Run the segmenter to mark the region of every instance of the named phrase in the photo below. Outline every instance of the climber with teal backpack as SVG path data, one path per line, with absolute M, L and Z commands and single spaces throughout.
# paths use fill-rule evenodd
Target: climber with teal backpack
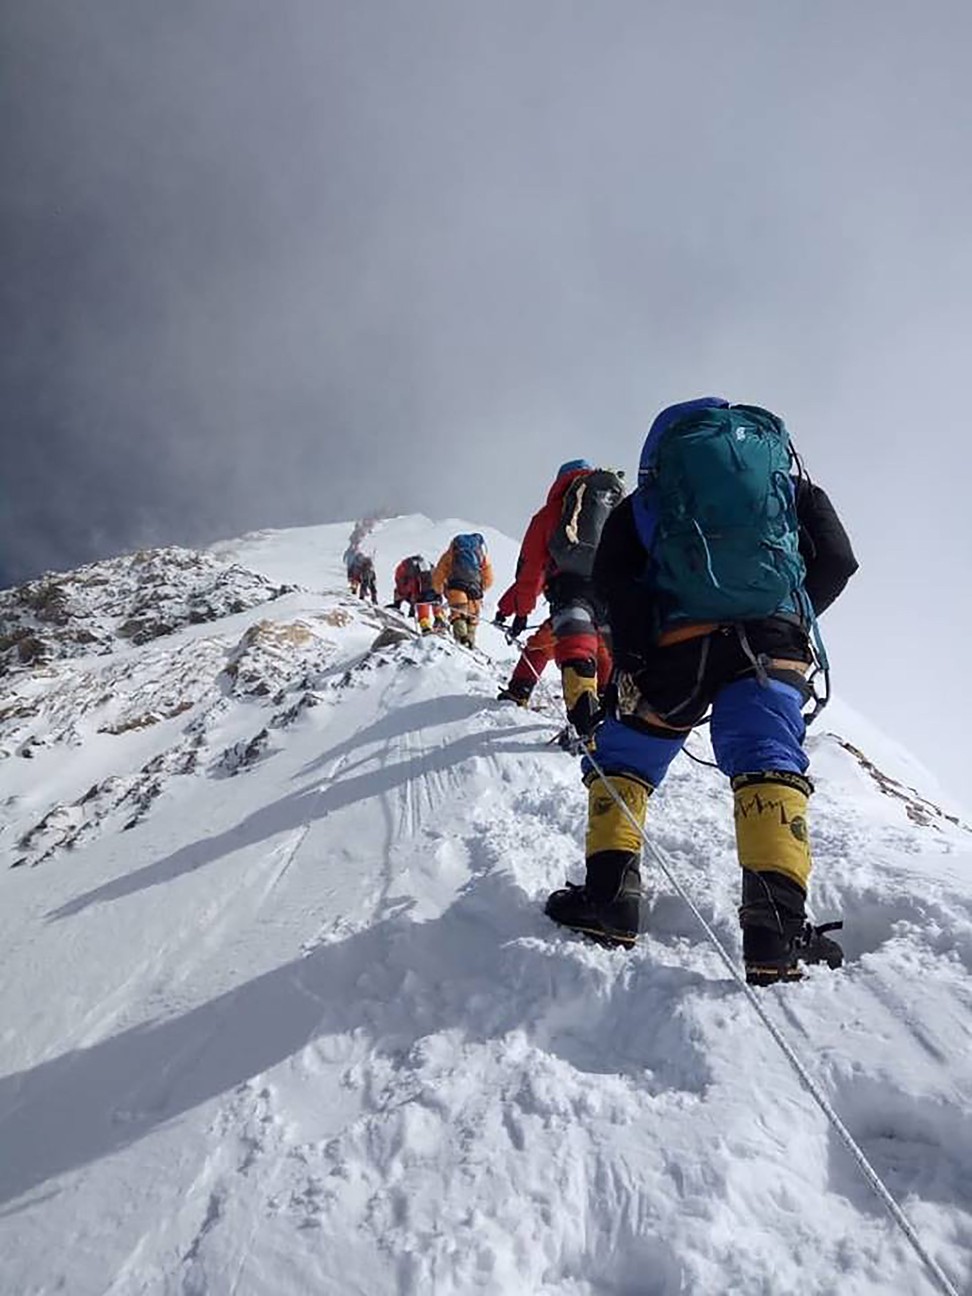
M 643 826 L 649 798 L 694 727 L 708 719 L 716 763 L 731 781 L 734 797 L 737 853 L 742 872 L 740 917 L 747 981 L 759 985 L 798 978 L 802 963 L 841 964 L 841 946 L 806 921 L 806 898 L 811 862 L 806 813 L 812 785 L 806 775 L 804 710 L 815 698 L 813 675 L 826 675 L 826 660 L 816 622 L 857 568 L 850 542 L 826 493 L 807 478 L 781 418 L 762 408 L 709 397 L 668 407 L 655 418 L 642 450 L 638 489 L 611 513 L 602 532 L 592 576 L 612 633 L 615 669 L 604 719 L 582 771 L 589 793 L 585 883 L 560 889 L 547 898 L 546 911 L 556 922 L 610 944 L 631 946 L 639 926 L 641 838 L 631 819 Z

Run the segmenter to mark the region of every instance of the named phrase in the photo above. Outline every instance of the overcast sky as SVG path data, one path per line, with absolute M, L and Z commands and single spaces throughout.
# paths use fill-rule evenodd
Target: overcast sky
M 646 427 L 661 405 L 707 392 L 771 406 L 785 417 L 813 476 L 829 489 L 855 541 L 863 571 L 825 621 L 839 691 L 962 790 L 970 686 L 960 673 L 972 628 L 967 581 L 972 553 L 967 402 L 972 268 L 968 4 L 895 0 L 489 0 L 31 0 L 4 6 L 0 74 L 4 486 L 0 507 L 0 575 L 8 581 L 145 544 L 202 542 L 256 528 L 351 518 L 376 508 L 463 516 L 519 535 L 561 460 L 581 456 L 634 469 Z

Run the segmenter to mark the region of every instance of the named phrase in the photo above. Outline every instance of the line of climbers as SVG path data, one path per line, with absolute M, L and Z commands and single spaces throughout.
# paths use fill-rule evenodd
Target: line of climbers
M 412 555 L 402 560 L 396 568 L 394 594 L 389 606 L 401 611 L 407 603 L 410 615 L 414 616 L 421 632 L 443 631 L 448 625 L 457 642 L 468 647 L 474 647 L 484 594 L 493 584 L 493 573 L 484 537 L 478 533 L 463 533 L 455 536 L 432 569 L 421 554 Z
M 731 782 L 741 886 L 740 921 L 747 981 L 758 985 L 799 978 L 801 963 L 842 964 L 841 947 L 805 916 L 811 861 L 807 817 L 812 785 L 807 775 L 805 706 L 817 701 L 814 678 L 828 669 L 816 622 L 858 568 L 849 539 L 826 493 L 808 479 L 782 419 L 764 408 L 708 397 L 668 406 L 656 416 L 642 448 L 637 489 L 625 498 L 623 474 L 580 459 L 564 463 L 523 537 L 513 583 L 500 598 L 495 620 L 517 642 L 542 594 L 550 614 L 528 640 L 500 698 L 525 705 L 550 658 L 559 666 L 568 720 L 588 748 L 581 771 L 589 793 L 585 881 L 555 890 L 544 909 L 555 922 L 611 945 L 633 946 L 639 930 L 641 836 L 649 799 L 695 726 L 709 722 L 715 762 Z M 492 573 L 484 539 L 479 533 L 455 536 L 432 570 L 419 554 L 402 560 L 395 574 L 394 606 L 408 605 L 424 632 L 448 626 L 459 643 L 472 647 Z M 369 582 L 358 568 L 357 591 L 375 598 L 373 563 Z
M 555 890 L 544 909 L 555 922 L 611 945 L 632 946 L 639 932 L 641 838 L 620 805 L 643 827 L 649 799 L 694 727 L 708 721 L 717 766 L 732 782 L 738 860 L 742 870 L 740 921 L 747 981 L 759 985 L 799 978 L 801 963 L 841 964 L 841 946 L 807 922 L 806 903 L 811 861 L 806 811 L 813 788 L 807 776 L 804 709 L 816 695 L 808 677 L 828 667 L 815 623 L 858 568 L 849 539 L 826 493 L 807 478 L 781 418 L 764 409 L 709 397 L 668 406 L 655 419 L 642 449 L 637 490 L 625 499 L 621 475 L 578 459 L 561 465 L 542 508 L 532 517 L 522 542 L 514 582 L 499 600 L 496 619 L 517 640 L 542 593 L 551 614 L 528 640 L 501 697 L 524 705 L 551 656 L 560 668 L 568 719 L 589 746 L 581 771 L 589 792 L 585 882 Z

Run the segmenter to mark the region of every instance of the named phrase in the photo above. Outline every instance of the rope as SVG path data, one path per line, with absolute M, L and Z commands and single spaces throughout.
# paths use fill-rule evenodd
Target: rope
M 519 639 L 515 637 L 507 630 L 503 627 L 496 627 L 502 629 L 508 645 L 518 647 L 520 654 L 520 659 L 526 662 L 538 685 L 541 683 L 541 676 L 535 668 L 526 653 L 525 646 L 521 645 Z M 524 633 L 528 630 L 534 630 L 540 628 L 538 627 L 526 627 Z
M 618 808 L 637 833 L 647 853 L 652 857 L 675 892 L 688 907 L 731 976 L 740 989 L 835 1132 L 864 1179 L 913 1248 L 938 1290 L 946 1296 L 960 1296 L 958 1290 L 924 1246 L 914 1227 L 838 1114 L 780 1029 L 772 1020 L 758 997 L 742 976 L 732 958 L 709 923 L 679 881 L 665 853 L 646 837 L 645 832 L 607 777 L 592 752 L 584 745 L 584 754 Z M 692 760 L 705 765 L 712 764 L 689 752 L 683 747 Z M 541 678 L 528 659 L 524 657 L 538 682 Z M 507 634 L 507 642 L 520 644 Z
M 853 1159 L 863 1177 L 910 1243 L 939 1290 L 947 1296 L 959 1296 L 958 1290 L 926 1249 L 913 1226 L 821 1089 L 782 1032 L 771 1019 L 752 988 L 746 983 L 721 941 L 676 877 L 664 852 L 647 838 L 644 830 L 606 776 L 596 759 L 588 749 L 586 756 L 598 777 L 622 813 L 641 838 L 644 847 L 658 865 L 664 876 L 697 920 L 735 982 L 739 985 L 750 1004 L 771 1035 Z
M 688 749 L 687 745 L 683 745 L 682 752 L 690 759 L 694 762 L 707 768 L 719 770 L 719 766 L 716 762 L 710 761 L 695 754 Z
M 646 851 L 654 860 L 669 883 L 696 919 L 734 981 L 738 986 L 835 1132 L 864 1179 L 913 1248 L 937 1288 L 947 1296 L 960 1296 L 958 1290 L 927 1250 L 907 1216 L 874 1168 L 823 1092 L 780 1029 L 771 1019 L 754 991 L 745 981 L 722 942 L 677 878 L 665 853 L 647 837 L 643 829 L 608 779 L 592 752 L 586 746 L 583 751 L 599 779 L 621 812 L 638 834 Z M 695 755 L 683 746 L 683 750 L 694 762 L 713 768 L 718 766 Z M 521 654 L 539 683 L 541 678 L 521 649 Z M 519 646 L 518 641 L 507 633 L 507 642 Z

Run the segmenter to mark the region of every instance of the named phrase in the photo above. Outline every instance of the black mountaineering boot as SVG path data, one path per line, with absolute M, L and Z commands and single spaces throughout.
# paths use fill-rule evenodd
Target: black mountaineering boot
M 760 986 L 802 979 L 801 965 L 825 964 L 833 970 L 843 966 L 843 951 L 840 945 L 825 933 L 842 928 L 842 921 L 830 922 L 815 926 L 805 919 L 805 894 L 799 884 L 777 872 L 743 870 L 743 903 L 738 913 L 743 932 L 743 954 L 747 983 Z
M 785 875 L 772 871 L 755 871 L 743 869 L 742 904 L 739 910 L 739 919 L 743 936 L 743 955 L 747 983 L 760 986 L 801 978 L 795 943 L 806 927 L 805 906 L 805 891 L 794 881 Z
M 831 970 L 842 967 L 844 959 L 842 947 L 836 941 L 825 935 L 826 932 L 841 929 L 843 925 L 842 921 L 832 921 L 815 926 L 806 922 L 803 932 L 795 940 L 795 951 L 800 962 L 811 965 L 825 963 Z
M 512 678 L 509 683 L 500 689 L 497 696 L 500 701 L 510 700 L 522 707 L 528 706 L 533 688 L 533 682 Z
M 634 945 L 638 934 L 641 890 L 638 855 L 629 851 L 600 851 L 588 859 L 585 885 L 570 884 L 551 893 L 545 905 L 545 913 L 555 922 L 587 936 L 604 945 L 630 947 Z

